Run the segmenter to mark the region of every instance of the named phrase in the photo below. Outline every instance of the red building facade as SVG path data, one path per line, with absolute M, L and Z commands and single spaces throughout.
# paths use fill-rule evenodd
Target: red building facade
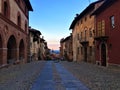
M 95 15 L 96 15 L 96 34 L 95 38 L 96 42 L 96 62 L 99 64 L 103 66 L 107 66 L 111 64 L 114 65 L 120 65 L 120 41 L 119 43 L 120 37 L 120 9 L 118 8 L 120 5 L 120 0 L 105 0 L 105 1 L 97 10 L 92 13 Z
M 29 18 L 29 11 L 32 11 L 32 7 L 29 1 L 30 0 L 0 0 L 0 67 L 3 66 L 10 64 L 21 62 L 27 62 L 27 58 L 28 42 L 28 34 Z

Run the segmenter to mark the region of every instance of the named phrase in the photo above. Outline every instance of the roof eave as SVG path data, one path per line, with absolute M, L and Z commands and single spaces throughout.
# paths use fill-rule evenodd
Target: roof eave
M 75 25 L 79 19 L 83 17 L 89 10 L 90 9 L 93 7 L 94 7 L 95 4 L 104 0 L 99 0 L 101 1 L 97 1 L 92 3 L 85 9 L 76 17 L 75 18 L 70 26 L 69 30 L 73 29 L 75 26 Z
M 29 0 L 24 0 L 27 6 L 29 11 L 33 11 L 33 9 Z
M 99 8 L 94 11 L 91 15 L 96 15 L 100 13 L 100 12 L 104 10 L 108 7 L 109 7 L 111 3 L 112 4 L 117 0 L 106 0 Z

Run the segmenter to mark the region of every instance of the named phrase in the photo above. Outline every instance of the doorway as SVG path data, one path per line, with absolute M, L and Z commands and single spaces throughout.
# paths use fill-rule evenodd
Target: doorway
M 107 45 L 103 44 L 101 46 L 101 64 L 102 66 L 106 66 L 106 46 Z
M 16 48 L 17 44 L 16 46 L 16 41 L 14 36 L 11 36 L 8 41 L 7 46 L 7 64 L 11 64 L 15 62 L 16 58 L 17 50 Z

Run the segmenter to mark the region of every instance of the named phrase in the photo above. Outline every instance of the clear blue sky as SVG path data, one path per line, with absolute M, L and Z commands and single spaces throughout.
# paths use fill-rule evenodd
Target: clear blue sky
M 74 18 L 77 13 L 79 14 L 81 12 L 89 5 L 89 1 L 92 3 L 93 2 L 97 0 L 31 0 L 30 1 L 34 11 L 32 12 L 30 12 L 30 18 L 29 22 L 31 27 L 36 29 L 40 30 L 40 31 L 44 37 L 44 38 L 48 43 L 49 48 L 52 49 L 59 49 L 59 43 L 61 38 L 64 38 L 70 35 L 71 31 L 70 32 L 69 28 Z

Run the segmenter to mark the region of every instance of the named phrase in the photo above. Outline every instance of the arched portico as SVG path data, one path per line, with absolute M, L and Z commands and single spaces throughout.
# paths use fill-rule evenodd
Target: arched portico
M 8 39 L 7 46 L 7 64 L 10 64 L 15 62 L 17 58 L 17 49 L 16 40 L 14 36 L 13 35 L 9 37 L 11 38 Z
M 20 42 L 19 47 L 19 59 L 20 61 L 24 59 L 25 57 L 25 48 L 23 38 Z

